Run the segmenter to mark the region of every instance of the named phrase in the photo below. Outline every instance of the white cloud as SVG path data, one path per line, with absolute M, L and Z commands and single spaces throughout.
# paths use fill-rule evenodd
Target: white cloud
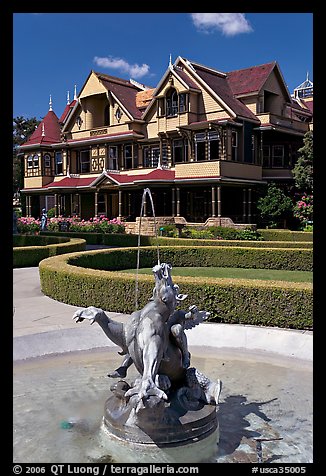
M 98 66 L 110 69 L 118 70 L 124 73 L 128 73 L 132 77 L 136 78 L 140 78 L 148 74 L 150 67 L 146 64 L 139 65 L 137 64 L 130 64 L 123 59 L 119 58 L 115 58 L 111 56 L 105 57 L 99 57 L 95 56 L 94 61 Z
M 234 36 L 241 33 L 247 33 L 253 31 L 252 27 L 246 18 L 244 14 L 240 13 L 192 13 L 191 15 L 194 25 L 200 30 L 205 32 L 209 32 L 213 30 L 217 30 L 221 31 L 224 35 L 229 36 Z

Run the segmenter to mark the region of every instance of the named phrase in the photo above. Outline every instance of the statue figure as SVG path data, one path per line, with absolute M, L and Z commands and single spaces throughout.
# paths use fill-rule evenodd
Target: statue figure
M 196 306 L 190 306 L 188 311 L 176 310 L 177 303 L 183 301 L 188 296 L 179 293 L 179 286 L 173 283 L 171 275 L 171 265 L 163 263 L 153 267 L 155 282 L 152 299 L 142 309 L 132 313 L 127 323 L 119 323 L 109 318 L 103 310 L 92 306 L 75 312 L 73 319 L 80 322 L 86 319 L 99 324 L 109 339 L 121 348 L 120 354 L 125 356 L 121 366 L 107 375 L 114 378 L 122 378 L 126 376 L 128 369 L 133 363 L 140 375 L 131 386 L 126 384 L 115 386 L 127 401 L 131 403 L 137 414 L 147 407 L 160 406 L 164 401 L 168 401 L 170 397 L 177 398 L 180 404 L 186 406 L 188 401 L 191 409 L 199 401 L 217 406 L 221 389 L 221 381 L 213 382 L 196 369 L 190 367 L 190 357 L 185 330 L 193 328 L 208 318 L 209 312 L 198 310 Z
M 47 228 L 47 213 L 45 208 L 42 209 L 41 224 L 41 231 L 45 231 Z

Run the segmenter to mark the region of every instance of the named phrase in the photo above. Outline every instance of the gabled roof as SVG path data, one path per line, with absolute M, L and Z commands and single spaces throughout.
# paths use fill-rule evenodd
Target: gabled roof
M 136 119 L 141 119 L 142 111 L 137 107 L 136 102 L 137 93 L 144 90 L 129 81 L 108 75 L 102 73 L 94 72 L 105 88 L 113 93 L 125 109 L 130 113 L 132 117 Z
M 220 73 L 220 72 L 212 70 L 202 66 L 195 63 L 191 63 L 191 65 L 194 69 L 196 73 L 215 93 L 234 113 L 235 115 L 243 117 L 249 119 L 254 120 L 256 123 L 258 120 L 254 113 L 241 102 L 240 100 L 236 99 L 227 79 L 227 76 Z
M 55 143 L 61 142 L 61 130 L 58 117 L 56 115 L 51 109 L 48 112 L 36 129 L 31 135 L 26 142 L 19 147 L 25 147 L 33 145 L 49 145 Z
M 248 94 L 260 91 L 276 64 L 276 60 L 272 62 L 239 70 L 237 70 L 228 72 L 227 75 L 228 82 L 234 95 L 241 95 Z

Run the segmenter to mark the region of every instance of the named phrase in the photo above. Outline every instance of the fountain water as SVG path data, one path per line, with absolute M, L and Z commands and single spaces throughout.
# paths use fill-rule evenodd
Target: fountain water
M 179 286 L 173 283 L 170 264 L 160 263 L 159 248 L 157 242 L 157 263 L 153 268 L 155 284 L 153 295 L 143 309 L 138 311 L 138 275 L 140 262 L 141 221 L 147 194 L 150 199 L 154 218 L 155 234 L 157 239 L 156 219 L 152 194 L 147 187 L 143 192 L 140 215 L 138 239 L 135 303 L 136 309 L 125 325 L 111 320 L 103 310 L 92 306 L 76 311 L 74 315 L 77 323 L 86 319 L 99 324 L 109 339 L 122 348 L 120 354 L 125 355 L 121 365 L 108 376 L 121 379 L 110 388 L 113 394 L 106 402 L 102 426 L 103 436 L 103 444 L 109 443 L 111 453 L 119 459 L 123 448 L 124 462 L 177 462 L 184 461 L 199 462 L 215 453 L 219 436 L 216 412 L 221 388 L 221 381 L 214 382 L 195 368 L 190 366 L 190 357 L 185 330 L 196 326 L 208 318 L 209 312 L 199 310 L 194 304 L 186 311 L 176 309 L 178 303 L 186 299 L 187 295 L 179 294 Z M 126 377 L 128 369 L 133 363 L 140 376 L 130 383 L 122 379 Z
M 135 291 L 135 310 L 138 310 L 139 277 L 140 257 L 141 233 L 141 228 L 142 218 L 144 214 L 144 210 L 147 194 L 149 198 L 151 203 L 151 204 L 154 221 L 155 235 L 156 239 L 157 255 L 157 264 L 160 265 L 159 246 L 157 240 L 157 229 L 155 211 L 153 199 L 151 192 L 149 188 L 145 188 L 142 197 L 140 214 L 139 221 L 138 237 L 137 256 L 136 272 Z

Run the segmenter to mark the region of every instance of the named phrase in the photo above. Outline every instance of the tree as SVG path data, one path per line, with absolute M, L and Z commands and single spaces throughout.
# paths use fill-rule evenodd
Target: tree
M 299 157 L 292 171 L 295 183 L 296 188 L 302 193 L 308 193 L 308 194 L 313 192 L 313 131 L 308 131 L 305 135 L 303 140 L 304 144 L 303 147 L 298 150 Z
M 23 144 L 34 131 L 40 122 L 34 117 L 26 119 L 22 116 L 18 116 L 13 119 L 13 193 L 17 192 L 17 191 L 23 187 L 23 177 L 24 173 L 22 160 L 20 155 L 18 155 L 17 149 L 19 145 Z
M 293 204 L 291 198 L 285 195 L 285 193 L 273 183 L 268 184 L 267 192 L 265 196 L 258 199 L 257 208 L 260 213 L 263 220 L 267 222 L 269 226 L 273 228 L 277 227 L 280 223 L 288 218 L 292 215 L 293 208 Z

